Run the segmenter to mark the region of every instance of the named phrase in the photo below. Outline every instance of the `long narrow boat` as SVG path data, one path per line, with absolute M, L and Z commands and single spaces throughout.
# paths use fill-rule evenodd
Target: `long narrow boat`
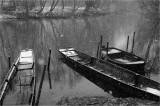
M 123 92 L 124 93 L 126 97 L 134 97 L 152 100 L 159 101 L 160 101 L 160 83 L 157 82 L 147 78 L 139 74 L 133 72 L 124 68 L 118 66 L 109 62 L 103 61 L 103 60 L 92 57 L 84 53 L 78 51 L 73 48 L 69 48 L 65 49 L 59 49 L 59 51 L 64 59 L 69 63 L 73 65 L 71 66 L 77 69 L 79 73 L 92 77 L 93 80 L 95 78 L 104 84 L 105 84 L 106 89 L 108 87 L 107 85 L 111 86 L 117 90 L 113 90 L 112 93 L 114 96 L 115 91 Z
M 2 83 L 0 90 L 0 104 L 3 105 L 30 105 L 30 106 L 34 105 L 35 101 L 36 86 L 35 69 L 35 61 L 34 57 L 33 50 L 29 49 L 27 50 L 22 50 L 18 57 L 14 63 L 11 67 L 8 73 L 5 78 L 5 79 Z M 14 90 L 9 90 L 9 88 L 14 88 Z
M 130 70 L 139 74 L 144 75 L 145 75 L 144 67 L 146 63 L 146 60 L 134 54 L 121 50 L 117 48 L 111 47 L 107 48 L 109 49 L 105 48 L 102 48 L 101 51 L 101 59 L 106 60 L 104 61 L 108 61 L 119 66 Z

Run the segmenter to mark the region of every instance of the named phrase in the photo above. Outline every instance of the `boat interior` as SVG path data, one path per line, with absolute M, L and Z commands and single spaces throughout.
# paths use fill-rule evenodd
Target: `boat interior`
M 16 66 L 17 73 L 15 77 L 12 82 L 13 83 L 12 87 L 13 91 L 12 89 L 9 94 L 7 94 L 4 100 L 4 105 L 27 105 L 32 101 L 30 101 L 32 97 L 31 95 L 33 94 L 34 90 L 33 85 L 35 77 L 34 68 L 33 69 L 34 65 L 34 58 L 33 54 L 31 50 L 27 50 L 29 51 L 21 51 L 19 61 L 17 65 Z
M 137 56 L 126 52 L 118 49 L 116 48 L 109 48 L 108 51 L 108 57 L 112 60 L 114 60 L 120 63 L 121 63 L 125 64 L 123 63 L 128 64 L 141 64 L 146 62 L 141 58 Z M 106 49 L 102 49 L 101 53 L 102 51 L 102 55 L 106 55 L 107 50 Z
M 149 79 L 140 75 L 123 68 L 120 67 L 116 65 L 109 62 L 106 62 L 102 60 L 92 57 L 84 53 L 82 53 L 71 48 L 72 49 L 60 50 L 60 52 L 61 52 L 65 55 L 73 60 L 94 70 L 106 75 L 107 76 L 118 81 L 122 83 L 124 83 L 137 88 L 138 89 L 145 90 L 143 91 L 149 92 L 156 95 L 160 96 L 160 85 L 159 83 Z

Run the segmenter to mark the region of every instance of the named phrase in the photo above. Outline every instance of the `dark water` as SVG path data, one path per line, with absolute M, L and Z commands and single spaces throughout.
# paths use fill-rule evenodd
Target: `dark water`
M 50 66 L 51 73 L 52 85 L 53 89 L 50 90 L 49 87 L 47 73 L 43 85 L 40 104 L 55 104 L 60 98 L 65 97 L 72 97 L 76 96 L 80 97 L 85 96 L 105 96 L 112 97 L 108 93 L 104 91 L 71 69 L 59 60 L 58 48 L 71 47 L 96 57 L 97 45 L 100 39 L 100 35 L 103 35 L 103 42 L 105 46 L 107 41 L 109 41 L 110 45 L 121 49 L 126 50 L 127 36 L 130 36 L 129 50 L 127 51 L 131 51 L 132 45 L 133 32 L 135 31 L 136 33 L 134 51 L 134 53 L 141 57 L 149 59 L 149 63 L 147 64 L 147 68 L 152 66 L 153 62 L 155 64 L 153 68 L 155 72 L 148 75 L 148 76 L 155 81 L 160 82 L 159 66 L 158 61 L 156 64 L 156 58 L 159 58 L 159 53 L 157 56 L 159 49 L 160 44 L 158 39 L 146 34 L 138 33 L 140 24 L 146 23 L 144 21 L 140 23 L 143 19 L 141 19 L 140 15 L 133 13 L 129 12 L 127 13 L 118 15 L 116 14 L 112 14 L 101 17 L 91 17 L 78 19 L 54 20 L 12 20 L 4 21 L 0 22 L 0 82 L 2 82 L 8 70 L 8 56 L 11 56 L 12 63 L 13 61 L 21 50 L 24 49 L 29 48 L 34 50 L 36 61 L 37 83 L 39 83 L 43 67 L 46 62 L 48 54 L 48 50 L 50 49 L 52 50 L 51 61 L 51 68 Z M 148 54 L 147 52 L 148 48 L 150 43 L 150 49 Z

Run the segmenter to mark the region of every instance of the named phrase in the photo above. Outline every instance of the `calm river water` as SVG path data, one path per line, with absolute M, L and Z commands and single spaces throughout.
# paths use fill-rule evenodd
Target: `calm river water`
M 96 57 L 97 45 L 100 39 L 100 35 L 103 35 L 103 43 L 105 46 L 108 40 L 110 45 L 121 49 L 126 50 L 127 36 L 130 36 L 129 50 L 127 51 L 131 51 L 132 45 L 132 40 L 134 31 L 136 32 L 135 41 L 134 52 L 135 54 L 144 58 L 146 57 L 150 60 L 147 67 L 151 66 L 155 58 L 158 58 L 156 54 L 159 45 L 157 39 L 152 39 L 152 37 L 148 35 L 144 34 L 138 35 L 140 20 L 142 20 L 140 15 L 130 12 L 126 12 L 128 13 L 118 15 L 114 14 L 110 14 L 105 16 L 97 17 L 89 17 L 77 19 L 69 19 L 51 20 L 47 19 L 39 20 L 8 20 L 0 22 L 0 82 L 2 82 L 8 70 L 8 56 L 11 56 L 12 63 L 13 61 L 21 50 L 24 49 L 29 48 L 34 50 L 36 61 L 37 83 L 39 83 L 43 67 L 47 60 L 48 52 L 49 48 L 52 50 L 51 61 L 51 68 L 50 66 L 51 73 L 52 85 L 53 89 L 49 90 L 48 78 L 46 73 L 45 79 L 43 85 L 40 103 L 41 104 L 49 105 L 54 104 L 63 97 L 72 97 L 76 96 L 80 97 L 85 96 L 105 96 L 112 97 L 106 92 L 105 92 L 100 88 L 77 73 L 59 60 L 58 48 L 71 47 Z M 159 68 L 155 68 L 155 72 L 147 75 L 152 79 L 156 81 L 160 82 L 160 74 L 155 73 L 159 72 Z M 148 44 L 151 44 L 149 54 L 147 55 Z M 153 67 L 159 67 L 158 64 Z M 154 40 L 150 43 L 150 39 Z

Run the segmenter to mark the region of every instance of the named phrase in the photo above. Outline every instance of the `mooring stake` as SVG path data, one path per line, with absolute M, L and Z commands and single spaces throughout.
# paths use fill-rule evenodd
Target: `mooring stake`
M 107 57 L 108 55 L 108 54 L 109 42 L 107 42 L 107 46 L 106 50 L 107 48 L 106 55 Z
M 97 59 L 99 56 L 99 50 L 100 42 L 98 43 L 97 52 Z
M 132 45 L 132 49 L 131 53 L 133 53 L 134 45 L 135 36 L 135 32 L 134 32 Z
M 101 58 L 101 54 L 102 44 L 103 36 L 101 34 L 100 43 L 100 47 L 99 58 Z
M 19 80 L 20 92 L 21 94 L 21 81 L 20 76 L 19 78 L 18 76 Z
M 127 44 L 126 53 L 128 51 L 128 47 L 129 41 L 129 36 L 128 36 L 127 40 Z
M 41 93 L 41 89 L 42 89 L 43 82 L 45 75 L 46 65 L 44 65 L 43 71 L 41 77 L 40 84 L 37 97 L 36 104 L 34 105 L 38 106 Z
M 12 57 L 8 56 L 8 64 L 9 70 L 11 67 L 11 58 Z
M 51 54 L 51 48 L 49 51 L 48 63 L 47 68 L 48 73 L 49 83 L 50 89 L 52 89 L 51 81 L 50 70 L 50 66 Z

